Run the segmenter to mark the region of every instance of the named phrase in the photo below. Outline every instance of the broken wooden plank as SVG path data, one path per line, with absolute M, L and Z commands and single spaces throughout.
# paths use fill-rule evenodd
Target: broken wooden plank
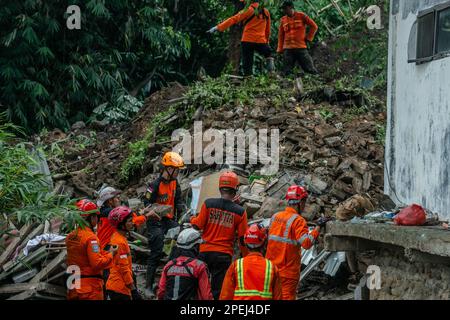
M 52 282 L 52 281 L 57 279 L 63 276 L 67 273 L 66 269 L 67 268 L 60 265 L 61 268 L 64 269 L 64 270 L 57 274 L 47 280 L 47 282 Z
M 37 294 L 37 291 L 35 290 L 29 290 L 10 297 L 6 300 L 12 300 L 21 301 L 26 300 L 33 297 Z
M 43 259 L 48 255 L 48 253 L 44 245 L 35 251 L 30 254 L 22 259 L 16 261 L 9 271 L 6 271 L 0 274 L 0 280 L 1 280 L 7 277 L 13 273 L 20 271 L 37 263 Z
M 25 300 L 35 296 L 39 292 L 43 292 L 61 297 L 66 297 L 66 289 L 63 287 L 41 282 L 42 283 L 37 283 L 19 284 L 4 286 L 0 287 L 0 294 L 16 293 L 21 291 L 16 291 L 21 289 L 22 292 L 18 294 L 7 299 L 8 300 Z
M 17 284 L 12 284 L 4 285 L 0 286 L 0 294 L 14 294 L 29 290 L 33 290 L 33 289 L 38 287 L 40 283 L 31 284 L 33 283 L 19 283 Z
M 68 251 L 64 250 L 63 251 L 59 253 L 57 257 L 56 257 L 45 267 L 29 282 L 32 283 L 37 283 L 39 282 L 53 272 L 56 268 L 60 266 L 62 262 L 64 262 L 67 256 L 67 252 Z
M 15 251 L 21 242 L 21 240 L 25 238 L 31 230 L 33 225 L 29 224 L 25 224 L 20 230 L 18 236 L 14 238 L 0 257 L 0 267 L 4 265 Z

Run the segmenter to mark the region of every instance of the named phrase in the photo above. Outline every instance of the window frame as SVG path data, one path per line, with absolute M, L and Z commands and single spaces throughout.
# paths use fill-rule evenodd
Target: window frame
M 442 58 L 444 58 L 450 56 L 450 49 L 439 53 L 435 52 L 437 51 L 437 38 L 438 34 L 439 18 L 439 13 L 443 11 L 448 10 L 450 9 L 450 2 L 447 3 L 441 4 L 436 6 L 435 9 L 435 26 L 434 47 L 434 55 L 436 56 L 436 60 Z
M 449 2 L 443 3 L 427 9 L 422 10 L 418 12 L 416 21 L 417 25 L 416 46 L 416 53 L 415 51 L 416 58 L 412 59 L 408 59 L 408 63 L 415 62 L 417 65 L 445 58 L 450 57 L 450 50 L 443 52 L 437 53 L 437 41 L 439 21 L 439 13 L 445 10 L 450 9 L 450 0 Z M 419 34 L 419 19 L 431 13 L 433 13 L 434 17 L 433 36 L 433 52 L 431 56 L 421 58 L 417 58 L 417 52 L 419 44 L 418 40 Z

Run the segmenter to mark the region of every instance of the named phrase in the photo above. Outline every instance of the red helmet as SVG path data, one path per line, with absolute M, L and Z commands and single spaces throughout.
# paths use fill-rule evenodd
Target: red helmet
M 299 201 L 308 197 L 308 193 L 304 187 L 296 185 L 293 185 L 288 188 L 285 199 L 288 200 L 294 200 Z
M 77 208 L 82 212 L 81 215 L 83 217 L 87 217 L 93 214 L 99 215 L 100 213 L 98 210 L 98 209 L 97 205 L 88 199 L 80 199 L 76 204 Z M 95 210 L 97 211 L 93 212 L 91 212 Z
M 109 216 L 108 214 L 108 219 L 110 223 L 113 227 L 117 228 L 119 224 L 125 220 L 131 213 L 131 209 L 125 206 L 119 206 L 110 211 Z
M 262 246 L 265 242 L 267 238 L 267 229 L 258 224 L 255 223 L 250 226 L 247 230 L 244 236 L 244 243 L 250 248 L 257 248 Z
M 219 182 L 219 188 L 226 188 L 237 189 L 239 183 L 239 179 L 237 175 L 234 172 L 230 171 L 225 171 L 220 175 Z

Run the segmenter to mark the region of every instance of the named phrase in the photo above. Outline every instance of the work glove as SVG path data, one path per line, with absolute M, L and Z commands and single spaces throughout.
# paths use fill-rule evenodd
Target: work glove
M 218 31 L 218 30 L 217 26 L 214 26 L 214 27 L 207 31 L 207 33 L 211 33 L 212 34 Z
M 321 228 L 325 226 L 328 221 L 331 221 L 331 218 L 327 217 L 321 217 L 317 220 L 316 224 L 320 227 L 321 227 Z

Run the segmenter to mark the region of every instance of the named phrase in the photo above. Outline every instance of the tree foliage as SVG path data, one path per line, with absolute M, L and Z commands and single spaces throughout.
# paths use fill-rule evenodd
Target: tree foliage
M 77 224 L 83 224 L 83 221 L 70 199 L 63 195 L 57 195 L 50 191 L 48 183 L 43 174 L 36 170 L 37 163 L 26 144 L 18 139 L 15 134 L 21 130 L 10 123 L 0 125 L 0 152 L 2 156 L 0 159 L 0 213 L 4 213 L 11 219 L 21 224 L 26 223 L 42 223 L 47 220 L 58 217 L 62 218 L 66 229 L 70 230 Z M 0 230 L 5 230 L 5 221 L 0 216 Z M 2 114 L 0 118 L 5 117 Z
M 6 3 L 0 11 L 0 97 L 9 119 L 31 130 L 38 130 L 45 126 L 67 128 L 70 120 L 77 120 L 103 103 L 112 103 L 120 93 L 133 91 L 135 87 L 142 87 L 148 91 L 168 81 L 181 77 L 176 69 L 178 59 L 188 57 L 191 44 L 187 34 L 174 29 L 163 0 L 136 1 L 122 0 L 57 1 L 26 0 Z M 68 15 L 65 11 L 69 4 L 79 6 L 81 10 L 81 30 L 70 30 L 65 26 Z

